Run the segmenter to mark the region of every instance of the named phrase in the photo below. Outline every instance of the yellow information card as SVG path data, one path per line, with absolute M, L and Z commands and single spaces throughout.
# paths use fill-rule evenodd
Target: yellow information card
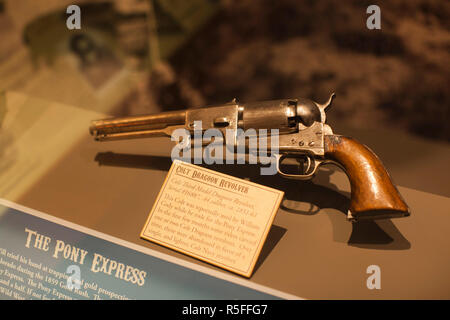
M 284 194 L 284 192 L 187 163 L 175 160 L 172 165 L 160 192 L 141 233 L 141 237 L 146 239 L 246 277 L 250 277 Z

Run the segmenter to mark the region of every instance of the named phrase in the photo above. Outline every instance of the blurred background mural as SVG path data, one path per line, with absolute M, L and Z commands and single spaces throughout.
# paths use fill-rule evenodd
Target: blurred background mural
M 441 0 L 400 0 L 375 3 L 362 0 L 343 1 L 321 0 L 238 1 L 180 0 L 67 1 L 63 0 L 0 0 L 0 91 L 18 91 L 29 95 L 112 115 L 138 114 L 185 107 L 193 107 L 229 101 L 235 97 L 242 101 L 298 97 L 310 98 L 320 102 L 325 101 L 331 92 L 336 92 L 337 98 L 329 116 L 330 120 L 364 128 L 394 127 L 430 139 L 450 141 L 450 63 L 450 2 Z M 381 30 L 370 30 L 366 28 L 367 6 L 377 3 L 381 9 Z M 75 3 L 81 8 L 81 30 L 68 30 L 66 7 Z M 0 95 L 0 127 L 3 113 Z

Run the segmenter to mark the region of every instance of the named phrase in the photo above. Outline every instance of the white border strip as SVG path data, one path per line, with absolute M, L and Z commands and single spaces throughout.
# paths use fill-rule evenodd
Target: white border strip
M 0 198 L 0 204 L 11 208 L 37 217 L 90 235 L 122 246 L 175 264 L 233 283 L 288 300 L 305 300 L 303 298 L 293 295 L 262 285 L 254 283 L 248 280 L 243 279 L 198 265 L 154 250 L 114 237 L 70 222 L 41 212 L 4 199 Z

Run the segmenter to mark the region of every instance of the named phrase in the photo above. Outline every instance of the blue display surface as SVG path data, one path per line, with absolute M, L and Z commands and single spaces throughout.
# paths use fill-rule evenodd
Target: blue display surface
M 234 276 L 225 276 L 221 273 L 115 238 L 82 227 L 0 199 L 0 299 L 7 299 L 269 299 L 292 298 L 288 295 Z

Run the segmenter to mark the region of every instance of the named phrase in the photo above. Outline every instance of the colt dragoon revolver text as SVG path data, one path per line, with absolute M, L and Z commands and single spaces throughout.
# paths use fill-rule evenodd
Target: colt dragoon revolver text
M 324 105 L 307 99 L 290 99 L 244 103 L 238 103 L 235 99 L 229 103 L 211 107 L 164 112 L 156 114 L 97 120 L 92 122 L 90 133 L 99 141 L 151 137 L 170 136 L 178 129 L 183 129 L 194 137 L 196 132 L 196 122 L 201 120 L 202 126 L 200 130 L 217 129 L 225 135 L 234 133 L 233 149 L 238 142 L 238 131 L 253 129 L 257 131 L 263 129 L 277 132 L 278 148 L 270 154 L 277 159 L 277 172 L 285 178 L 303 180 L 312 178 L 320 165 L 328 163 L 336 164 L 346 172 L 351 186 L 351 200 L 348 215 L 349 220 L 391 218 L 409 216 L 409 209 L 394 185 L 388 173 L 379 159 L 369 148 L 351 138 L 334 134 L 326 121 L 325 109 L 331 105 L 334 95 L 333 93 Z M 280 164 L 286 159 L 297 159 L 299 164 L 297 173 L 285 172 Z M 245 139 L 246 149 L 249 153 L 254 151 Z

